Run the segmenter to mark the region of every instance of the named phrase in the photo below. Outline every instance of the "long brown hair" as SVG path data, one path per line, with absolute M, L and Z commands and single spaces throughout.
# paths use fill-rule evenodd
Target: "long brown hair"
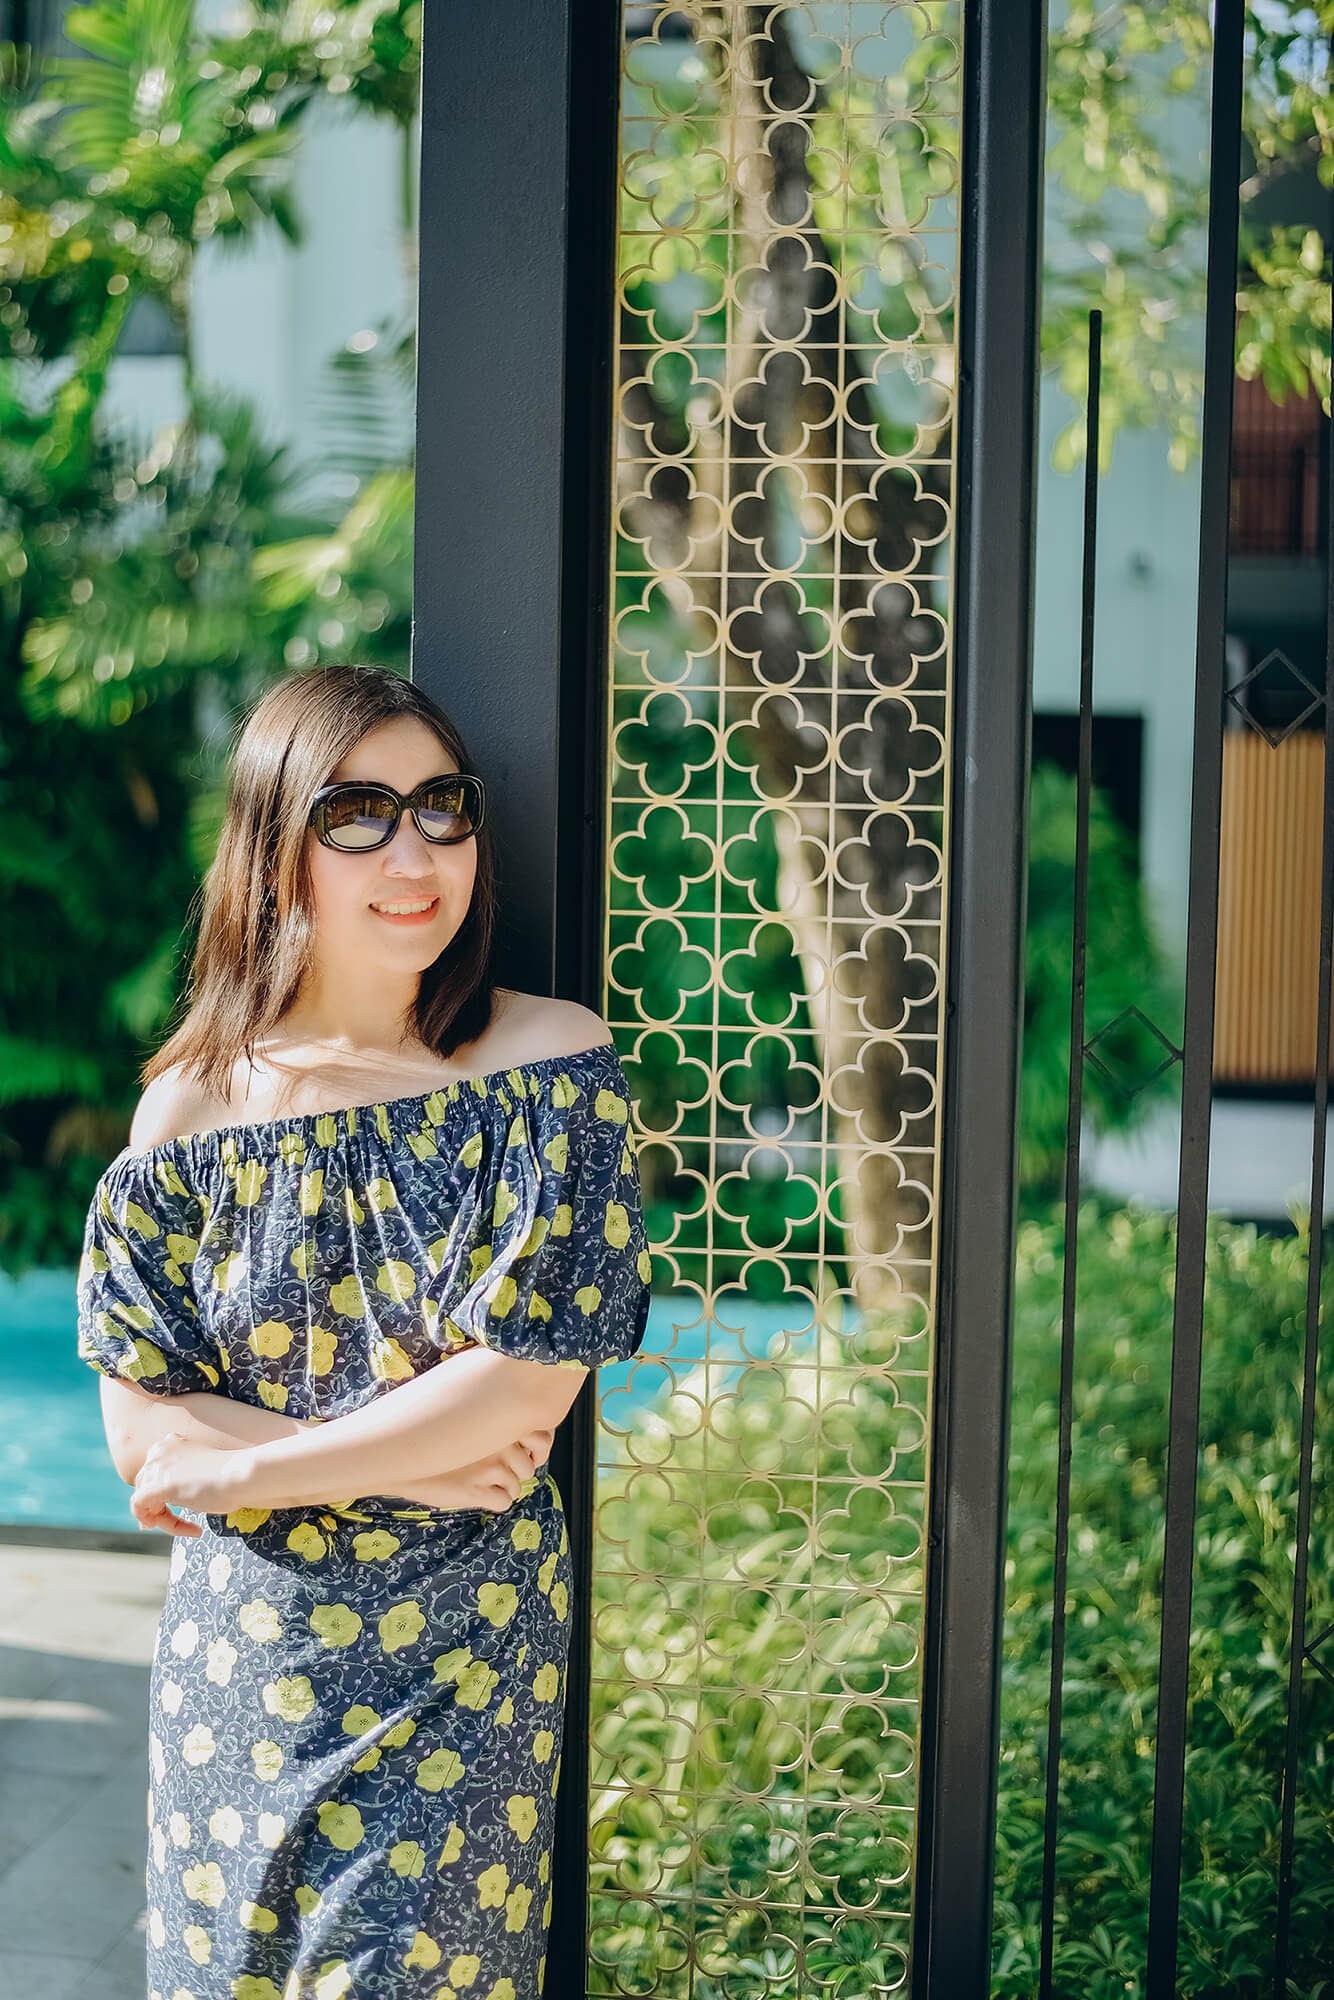
M 142 1069 L 143 1085 L 175 1063 L 218 1099 L 230 1100 L 234 1067 L 242 1054 L 253 1063 L 255 1043 L 275 1026 L 293 1001 L 311 961 L 316 924 L 305 856 L 310 799 L 369 730 L 401 716 L 415 717 L 433 731 L 461 769 L 474 770 L 460 731 L 432 699 L 408 679 L 379 666 L 339 665 L 294 672 L 267 691 L 242 720 L 234 749 L 224 817 L 215 855 L 196 898 L 200 924 L 184 1003 L 189 1012 Z M 453 940 L 420 976 L 418 992 L 403 1022 L 426 1048 L 446 1058 L 481 1034 L 491 1020 L 494 988 L 491 961 L 496 918 L 496 866 L 489 821 L 478 832 L 476 876 L 469 910 Z

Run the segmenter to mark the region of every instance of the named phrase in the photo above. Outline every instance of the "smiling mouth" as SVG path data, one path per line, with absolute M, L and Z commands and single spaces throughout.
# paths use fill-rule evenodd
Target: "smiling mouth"
M 428 899 L 405 899 L 383 906 L 372 903 L 370 907 L 374 913 L 391 922 L 402 923 L 424 923 L 435 915 L 439 907 L 439 896 Z

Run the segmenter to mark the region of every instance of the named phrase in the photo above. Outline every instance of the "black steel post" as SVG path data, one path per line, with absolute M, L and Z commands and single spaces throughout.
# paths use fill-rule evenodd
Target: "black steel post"
M 609 521 L 620 7 L 611 0 L 454 0 L 427 9 L 423 43 L 413 676 L 455 717 L 491 787 L 500 858 L 501 929 L 498 974 L 503 984 L 599 1004 L 604 686 Z M 590 1588 L 595 1420 L 594 1391 L 586 1386 L 557 1439 L 552 1465 L 566 1507 L 576 1582 L 552 1883 L 553 1910 L 545 1990 L 551 2000 L 584 2000 L 586 1981 Z
M 958 534 L 945 1033 L 929 1539 L 912 1985 L 915 2000 L 986 2000 L 990 1977 L 1020 1068 L 1024 981 L 1025 851 L 1030 735 L 1042 171 L 1045 122 L 1045 5 L 1036 0 L 969 0 L 965 8 L 958 435 Z
M 1165 1516 L 1165 1542 L 1145 2000 L 1175 2000 L 1188 1695 L 1212 1093 L 1230 498 L 1230 464 L 1235 365 L 1235 312 L 1244 0 L 1216 0 L 1213 57 L 1195 698 L 1178 1198 Z

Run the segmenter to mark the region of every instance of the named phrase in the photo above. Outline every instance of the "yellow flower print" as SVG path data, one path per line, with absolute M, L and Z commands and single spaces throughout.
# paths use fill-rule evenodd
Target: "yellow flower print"
M 485 1293 L 491 1315 L 498 1318 L 506 1316 L 514 1304 L 517 1296 L 517 1285 L 513 1275 L 506 1273 Z
M 160 1348 L 142 1336 L 135 1336 L 131 1347 L 122 1354 L 117 1364 L 117 1373 L 133 1381 L 153 1378 L 166 1373 L 166 1363 Z M 113 1337 L 120 1331 L 113 1326 L 102 1326 L 107 1315 L 98 1315 L 99 1330 Z
M 495 1722 L 498 1726 L 504 1726 L 512 1723 L 514 1716 L 514 1711 L 512 1699 L 506 1695 L 496 1713 Z
M 387 1858 L 390 1869 L 403 1879 L 420 1877 L 424 1870 L 426 1857 L 425 1851 L 418 1841 L 405 1840 L 396 1843 L 390 1848 Z
M 277 1608 L 262 1599 L 254 1599 L 241 1606 L 237 1616 L 238 1625 L 245 1635 L 257 1643 L 278 1640 L 282 1635 L 281 1619 Z
M 425 1628 L 426 1620 L 416 1600 L 407 1600 L 387 1610 L 377 1623 L 382 1648 L 386 1652 L 392 1652 L 414 1642 Z
M 539 1857 L 538 1868 L 538 1877 L 541 1884 L 545 1885 L 548 1879 L 550 1868 L 550 1851 L 545 1849 Z
M 483 1149 L 483 1137 L 480 1131 L 470 1134 L 457 1155 L 458 1163 L 471 1170 L 479 1164 Z
M 636 1261 L 638 1273 L 642 1281 L 646 1284 L 650 1282 L 652 1275 L 652 1257 L 648 1248 L 641 1248 Z
M 530 1296 L 528 1311 L 528 1318 L 549 1321 L 552 1315 L 552 1309 L 548 1301 L 540 1295 L 535 1292 Z
M 352 1644 L 362 1631 L 361 1615 L 344 1603 L 317 1606 L 312 1609 L 308 1622 L 325 1647 L 339 1647 Z
M 232 1671 L 238 1659 L 238 1653 L 230 1641 L 219 1636 L 208 1641 L 208 1665 L 204 1670 L 204 1679 L 211 1680 L 215 1688 L 228 1688 L 232 1682 Z
M 426 1130 L 418 1132 L 409 1132 L 405 1135 L 407 1144 L 419 1162 L 438 1156 L 438 1148 L 433 1136 Z
M 364 1705 L 355 1705 L 345 1712 L 342 1724 L 343 1732 L 355 1737 L 362 1735 L 380 1723 L 381 1716 L 371 1707 Z
M 352 1980 L 352 1971 L 345 1960 L 329 1960 L 324 1963 L 313 1987 L 314 2000 L 342 2000 L 349 1990 Z
M 479 1900 L 482 1908 L 503 1907 L 510 1882 L 509 1870 L 503 1862 L 498 1862 L 478 1875 L 476 1879 L 479 1892 Z
M 557 1620 L 563 1622 L 566 1617 L 568 1608 L 567 1587 L 563 1580 L 559 1579 L 553 1583 L 550 1593 L 550 1603 Z
M 284 2000 L 279 1990 L 267 1976 L 246 1973 L 237 1976 L 231 1983 L 230 1991 L 234 2000 Z
M 215 1754 L 216 1746 L 212 1731 L 208 1725 L 200 1723 L 194 1726 L 182 1740 L 181 1754 L 185 1762 L 196 1767 L 206 1764 Z
M 627 1120 L 628 1106 L 626 1100 L 610 1090 L 604 1088 L 598 1091 L 594 1105 L 595 1115 L 602 1120 L 618 1124 L 625 1124 Z
M 407 1717 L 392 1725 L 385 1731 L 381 1740 L 385 1748 L 396 1748 L 405 1746 L 416 1732 L 417 1725 L 414 1719 Z
M 413 1943 L 408 1952 L 403 1955 L 402 1963 L 409 1968 L 420 1967 L 424 1969 L 432 1969 L 440 1964 L 442 1956 L 441 1948 L 423 1931 L 419 1929 L 415 1935 Z
M 318 1805 L 317 1816 L 320 1833 L 340 1850 L 349 1851 L 360 1843 L 366 1832 L 359 1809 L 354 1804 L 325 1801 Z
M 200 1925 L 187 1925 L 182 1932 L 182 1939 L 193 1962 L 198 1965 L 207 1965 L 211 1957 L 211 1940 L 208 1934 Z
M 399 1205 L 396 1189 L 391 1181 L 383 1177 L 377 1177 L 369 1182 L 365 1189 L 366 1201 L 374 1213 L 382 1213 Z
M 555 1107 L 564 1109 L 573 1106 L 577 1101 L 579 1093 L 568 1074 L 562 1071 L 551 1086 L 551 1102 Z
M 252 1533 L 268 1519 L 272 1510 L 268 1508 L 241 1508 L 233 1511 L 226 1516 L 226 1524 L 244 1535 Z
M 182 1876 L 182 1885 L 186 1896 L 215 1909 L 221 1906 L 226 1893 L 224 1879 L 220 1868 L 216 1862 L 207 1862 L 185 1870 Z
M 383 1561 L 396 1552 L 400 1545 L 400 1538 L 385 1529 L 358 1533 L 353 1540 L 353 1551 L 357 1562 Z
M 290 1251 L 288 1260 L 296 1274 L 304 1280 L 309 1280 L 314 1274 L 318 1252 L 314 1239 L 308 1238 L 297 1243 Z
M 391 1259 L 378 1267 L 376 1275 L 377 1290 L 396 1302 L 408 1301 L 414 1298 L 416 1291 L 416 1274 L 411 1264 L 403 1260 Z
M 506 1932 L 520 1932 L 526 1925 L 532 1898 L 531 1888 L 524 1884 L 517 1884 L 505 1899 L 506 1917 Z
M 610 1200 L 606 1205 L 604 1232 L 606 1240 L 616 1248 L 623 1248 L 628 1244 L 630 1236 L 630 1227 L 628 1214 L 624 1205 Z
M 306 1367 L 310 1375 L 325 1376 L 331 1371 L 337 1350 L 337 1337 L 329 1328 L 313 1323 L 309 1328 L 307 1336 Z
M 286 1409 L 289 1396 L 289 1390 L 286 1384 L 271 1382 L 262 1378 L 257 1385 L 259 1399 L 261 1404 L 269 1408 L 281 1411 Z
M 257 1826 L 257 1837 L 262 1845 L 275 1849 L 279 1846 L 286 1833 L 286 1821 L 284 1815 L 270 1812 L 264 1812 L 258 1815 Z
M 600 1289 L 595 1283 L 579 1288 L 575 1293 L 575 1302 L 586 1316 L 590 1315 L 600 1306 L 602 1294 Z
M 254 1206 L 261 1198 L 265 1181 L 268 1177 L 268 1168 L 259 1159 L 248 1159 L 238 1166 L 235 1177 L 237 1201 L 243 1206 Z
M 515 1613 L 518 1603 L 517 1590 L 513 1584 L 488 1581 L 477 1587 L 477 1601 L 479 1614 L 498 1628 L 508 1623 Z
M 329 1297 L 330 1304 L 334 1311 L 347 1318 L 362 1319 L 367 1316 L 367 1305 L 360 1281 L 353 1275 L 340 1280 L 330 1288 Z
M 455 1698 L 456 1705 L 479 1711 L 488 1705 L 492 1693 L 499 1682 L 499 1675 L 482 1660 L 476 1660 L 460 1673 Z
M 516 1257 L 525 1258 L 531 1256 L 540 1248 L 547 1235 L 549 1224 L 548 1218 L 543 1215 L 536 1215 L 522 1245 L 516 1253 Z
M 536 1732 L 533 1741 L 532 1752 L 535 1762 L 546 1763 L 551 1757 L 554 1746 L 554 1735 L 550 1729 L 543 1729 Z
M 551 1226 L 551 1236 L 565 1238 L 571 1233 L 573 1218 L 572 1204 L 566 1202 L 558 1204 L 553 1214 Z
M 359 1773 L 374 1769 L 382 1759 L 382 1749 L 377 1745 L 368 1750 L 362 1757 L 354 1762 L 352 1766 L 353 1771 Z
M 310 1216 L 318 1213 L 322 1202 L 324 1178 L 324 1169 L 316 1168 L 302 1173 L 300 1182 L 299 1199 L 299 1208 L 302 1215 Z
M 514 1522 L 511 1531 L 511 1543 L 517 1550 L 532 1550 L 540 1546 L 541 1536 L 540 1524 L 536 1520 L 525 1519 Z
M 465 1987 L 474 1984 L 481 1969 L 481 1959 L 474 1953 L 460 1953 L 452 1960 L 448 1969 L 448 1979 L 456 1987 Z
M 317 1561 L 325 1554 L 326 1544 L 324 1536 L 312 1522 L 303 1521 L 296 1524 L 287 1537 L 287 1547 L 311 1563 Z
M 254 1327 L 248 1338 L 249 1344 L 255 1353 L 265 1358 L 279 1358 L 289 1353 L 294 1337 L 292 1328 L 278 1320 L 265 1320 Z
M 239 1910 L 239 1921 L 244 1928 L 260 1933 L 270 1933 L 277 1929 L 278 1921 L 277 1913 L 272 1909 L 247 1900 L 242 1900 Z
M 298 1721 L 310 1713 L 315 1705 L 315 1695 L 309 1678 L 303 1675 L 282 1677 L 265 1685 L 262 1691 L 262 1698 L 267 1712 L 288 1721 Z
M 437 1865 L 437 1869 L 450 1865 L 460 1857 L 464 1843 L 463 1829 L 455 1823 L 451 1823 L 450 1829 L 443 1846 Z
M 365 1211 L 356 1198 L 352 1189 L 349 1187 L 344 1190 L 344 1205 L 349 1222 L 357 1226 L 363 1224 L 365 1220 Z
M 294 1891 L 294 1899 L 299 1913 L 303 1916 L 311 1916 L 319 1907 L 322 1899 L 321 1894 L 309 1884 L 298 1884 Z
M 453 1786 L 463 1774 L 464 1768 L 461 1758 L 455 1751 L 441 1746 L 417 1763 L 415 1774 L 415 1782 L 420 1788 L 434 1793 Z
M 502 1977 L 495 1982 L 482 2000 L 517 2000 L 515 1989 L 511 1980 L 507 1977 Z M 545 1957 L 539 1961 L 539 1986 L 542 1979 L 542 1968 L 545 1963 Z
M 549 1661 L 540 1667 L 534 1677 L 531 1690 L 538 1701 L 550 1701 L 556 1698 L 559 1688 L 559 1676 L 557 1666 Z
M 493 1257 L 491 1245 L 479 1245 L 470 1252 L 468 1284 L 475 1283 L 482 1273 L 490 1267 Z
M 373 1340 L 370 1357 L 371 1371 L 378 1380 L 390 1382 L 410 1379 L 414 1373 L 412 1362 L 398 1341 L 389 1336 Z
M 550 1592 L 558 1560 L 557 1552 L 552 1552 L 547 1555 L 539 1566 L 535 1578 L 539 1589 L 544 1595 Z
M 513 1794 L 506 1800 L 506 1811 L 510 1826 L 522 1842 L 526 1841 L 536 1828 L 538 1818 L 534 1796 L 525 1794 Z
M 181 1849 L 187 1849 L 191 1841 L 191 1825 L 187 1816 L 179 1812 L 173 1812 L 168 1821 L 168 1831 L 174 1845 Z
M 243 1252 L 231 1252 L 217 1261 L 213 1267 L 212 1276 L 214 1287 L 222 1294 L 227 1295 L 235 1288 L 247 1269 L 247 1260 Z
M 278 1777 L 284 1762 L 284 1754 L 279 1745 L 270 1739 L 265 1739 L 252 1744 L 251 1757 L 256 1776 L 263 1781 L 272 1781 Z
M 240 1844 L 244 1831 L 244 1823 L 239 1812 L 233 1806 L 225 1806 L 214 1811 L 209 1818 L 209 1832 L 213 1838 L 234 1849 Z
M 493 1210 L 492 1223 L 494 1228 L 500 1228 L 519 1203 L 519 1196 L 506 1181 L 502 1180 L 497 1185 Z

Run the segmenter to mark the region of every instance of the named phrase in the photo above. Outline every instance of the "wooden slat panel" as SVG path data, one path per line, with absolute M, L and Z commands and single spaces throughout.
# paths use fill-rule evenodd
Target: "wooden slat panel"
M 1297 1084 L 1313 1081 L 1316 1020 L 1323 784 L 1323 737 L 1314 731 L 1301 731 L 1274 746 L 1247 727 L 1224 735 L 1216 1005 L 1215 1077 L 1220 1081 Z

